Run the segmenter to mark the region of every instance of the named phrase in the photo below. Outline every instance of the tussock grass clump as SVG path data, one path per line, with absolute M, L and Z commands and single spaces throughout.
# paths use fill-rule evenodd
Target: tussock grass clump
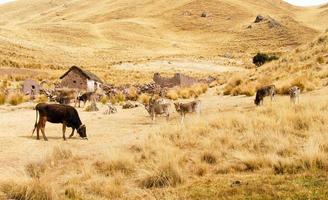
M 0 93 L 0 105 L 1 105 L 5 104 L 6 100 L 6 95 L 4 93 Z
M 136 87 L 131 87 L 129 88 L 128 89 L 128 99 L 134 101 L 136 101 L 137 100 L 139 96 L 138 91 Z
M 52 153 L 51 158 L 51 159 L 56 160 L 62 160 L 69 159 L 73 157 L 73 154 L 71 150 L 66 148 L 56 147 L 55 147 Z
M 104 105 L 108 103 L 110 99 L 109 98 L 107 95 L 103 95 L 100 100 L 100 102 Z
M 173 100 L 177 100 L 179 97 L 179 95 L 177 91 L 173 89 L 172 89 L 168 90 L 168 91 L 166 95 L 167 98 Z
M 156 169 L 154 169 L 150 172 L 143 178 L 142 178 L 140 182 L 140 186 L 143 188 L 161 188 L 171 186 L 173 187 L 178 185 L 182 183 L 183 182 L 183 178 L 181 173 L 177 165 L 178 164 L 169 163 L 163 164 L 165 165 L 160 166 Z
M 115 159 L 117 160 L 103 161 L 96 161 L 93 165 L 97 172 L 106 175 L 104 176 L 108 176 L 112 175 L 117 172 L 120 172 L 127 175 L 133 173 L 134 171 L 134 164 L 130 161 L 126 159 Z
M 41 176 L 41 175 L 45 173 L 47 167 L 45 163 L 46 162 L 33 162 L 29 163 L 29 164 L 25 166 L 25 170 L 29 176 L 33 178 L 38 178 L 38 180 Z
M 112 105 L 121 104 L 119 103 L 124 103 L 126 99 L 125 95 L 121 92 L 119 92 L 119 93 L 110 97 L 110 101 Z
M 145 105 L 148 104 L 149 104 L 149 103 L 151 96 L 150 96 L 146 94 L 141 94 L 138 99 L 139 102 Z
M 204 152 L 202 156 L 201 155 L 201 159 L 204 163 L 205 162 L 209 164 L 215 164 L 217 162 L 217 158 L 216 157 L 213 153 L 209 152 Z
M 65 195 L 68 199 L 77 200 L 82 200 L 84 199 L 82 194 L 74 188 L 70 187 L 68 188 L 66 188 L 65 191 Z
M 9 94 L 9 95 L 7 99 L 7 102 L 11 105 L 15 106 L 20 104 L 24 102 L 25 101 L 24 96 L 23 94 L 19 93 L 13 93 Z
M 102 180 L 102 179 L 91 182 L 89 186 L 88 187 L 88 191 L 92 193 L 97 195 L 102 197 L 104 197 L 107 199 L 119 199 L 123 196 L 124 190 L 124 189 L 120 180 L 116 178 L 117 179 L 111 180 Z
M 31 200 L 51 200 L 55 199 L 54 191 L 53 190 L 49 184 L 45 182 L 41 182 L 40 180 L 36 179 L 32 179 L 31 181 L 23 183 L 18 184 L 13 182 L 9 183 L 6 183 L 1 185 L 1 189 L 4 193 L 8 199 Z
M 44 103 L 48 102 L 48 97 L 47 96 L 42 94 L 43 95 L 38 95 L 35 100 L 36 103 Z

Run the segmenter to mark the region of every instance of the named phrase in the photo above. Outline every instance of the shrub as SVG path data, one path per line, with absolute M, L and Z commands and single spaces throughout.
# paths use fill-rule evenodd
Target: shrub
M 254 56 L 253 59 L 253 63 L 258 67 L 262 66 L 263 65 L 267 62 L 271 62 L 273 60 L 278 60 L 279 58 L 278 56 L 274 55 L 270 55 L 263 53 L 256 53 L 258 54 Z

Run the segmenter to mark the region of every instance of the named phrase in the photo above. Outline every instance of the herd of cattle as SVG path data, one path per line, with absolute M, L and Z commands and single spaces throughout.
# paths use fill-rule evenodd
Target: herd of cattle
M 66 127 L 72 128 L 72 132 L 69 137 L 70 139 L 74 134 L 75 129 L 79 135 L 83 139 L 87 139 L 86 127 L 81 121 L 79 115 L 77 111 L 73 106 L 67 105 L 63 103 L 59 104 L 54 104 L 40 103 L 35 106 L 36 114 L 36 119 L 32 135 L 32 137 L 36 129 L 37 133 L 37 139 L 39 139 L 39 132 L 41 132 L 45 141 L 48 138 L 45 135 L 45 125 L 47 121 L 51 123 L 60 123 L 63 125 L 62 130 L 63 135 L 63 139 L 66 140 L 65 131 L 66 133 Z M 152 97 L 147 104 L 143 105 L 151 117 L 154 123 L 156 116 L 160 115 L 164 115 L 168 121 L 170 114 L 170 108 L 171 104 L 170 101 L 162 97 L 158 98 Z M 201 112 L 201 101 L 197 99 L 187 103 L 175 102 L 174 105 L 176 111 L 180 114 L 181 118 L 181 123 L 183 124 L 185 115 L 188 113 L 195 113 L 199 116 Z M 275 85 L 270 85 L 261 88 L 257 90 L 256 95 L 254 102 L 257 106 L 263 105 L 263 101 L 265 96 L 270 96 L 272 102 L 274 98 L 276 93 L 276 89 Z M 87 101 L 91 101 L 95 99 L 94 94 L 96 93 L 88 92 L 83 94 L 76 97 L 75 106 L 77 101 L 80 108 L 80 101 L 84 101 L 84 105 Z M 301 90 L 296 86 L 292 86 L 289 90 L 290 99 L 292 103 L 296 103 L 296 99 L 299 103 L 299 98 Z M 108 105 L 108 112 L 112 113 L 117 111 L 116 108 L 111 105 Z

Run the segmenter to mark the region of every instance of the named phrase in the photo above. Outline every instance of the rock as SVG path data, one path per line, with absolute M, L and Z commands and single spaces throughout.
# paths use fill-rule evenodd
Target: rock
M 206 12 L 203 12 L 201 15 L 201 17 L 205 18 L 209 16 L 208 15 Z
M 112 104 L 108 104 L 107 107 L 107 109 L 104 114 L 108 115 L 112 114 L 117 113 L 117 111 L 116 106 L 115 108 Z
M 264 17 L 262 15 L 258 15 L 255 20 L 254 23 L 258 23 L 264 20 Z
M 122 107 L 122 109 L 130 109 L 138 107 L 138 104 L 134 103 L 133 103 L 130 101 L 126 102 Z

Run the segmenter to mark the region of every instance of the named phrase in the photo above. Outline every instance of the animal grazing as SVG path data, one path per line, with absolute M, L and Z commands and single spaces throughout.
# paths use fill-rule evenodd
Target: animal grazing
M 270 96 L 271 100 L 271 102 L 274 98 L 276 91 L 275 92 L 276 88 L 275 85 L 271 85 L 263 87 L 259 89 L 258 89 L 256 93 L 256 97 L 254 101 L 254 103 L 258 106 L 262 104 L 263 106 L 263 103 L 264 97 L 269 96 Z
M 69 137 L 70 139 L 74 134 L 75 128 L 82 139 L 87 139 L 86 128 L 86 127 L 81 121 L 77 111 L 74 107 L 68 105 L 54 104 L 38 103 L 35 108 L 36 112 L 36 119 L 32 135 L 32 137 L 36 129 L 37 131 L 37 138 L 39 141 L 39 131 L 41 130 L 44 140 L 46 141 L 48 140 L 46 136 L 45 135 L 45 126 L 47 121 L 51 123 L 61 123 L 63 124 L 62 131 L 63 135 L 63 139 L 66 140 L 65 134 L 66 128 L 66 127 L 70 127 L 72 128 L 72 132 Z M 38 119 L 38 113 L 39 115 L 39 122 Z
M 294 86 L 290 88 L 289 91 L 290 99 L 291 103 L 295 103 L 294 104 L 296 103 L 296 98 L 298 103 L 299 103 L 299 98 L 301 91 L 299 87 L 298 86 Z
M 180 103 L 178 102 L 174 103 L 176 111 L 181 114 L 181 122 L 183 125 L 184 121 L 184 118 L 187 113 L 195 113 L 199 115 L 200 115 L 201 111 L 201 101 L 199 100 L 194 100 L 194 101 L 187 103 Z
M 84 107 L 88 100 L 90 102 L 95 100 L 95 93 L 93 92 L 87 92 L 83 94 L 78 96 L 77 99 L 79 108 L 80 107 L 80 103 L 82 100 L 84 104 L 83 107 Z M 75 102 L 75 106 L 76 108 L 76 104 Z
M 154 122 L 157 115 L 164 115 L 168 121 L 169 119 L 170 113 L 169 109 L 170 109 L 171 104 L 164 99 L 160 98 L 161 99 L 150 99 L 149 103 L 146 106 L 145 104 L 145 108 L 148 112 L 152 118 L 153 123 Z

